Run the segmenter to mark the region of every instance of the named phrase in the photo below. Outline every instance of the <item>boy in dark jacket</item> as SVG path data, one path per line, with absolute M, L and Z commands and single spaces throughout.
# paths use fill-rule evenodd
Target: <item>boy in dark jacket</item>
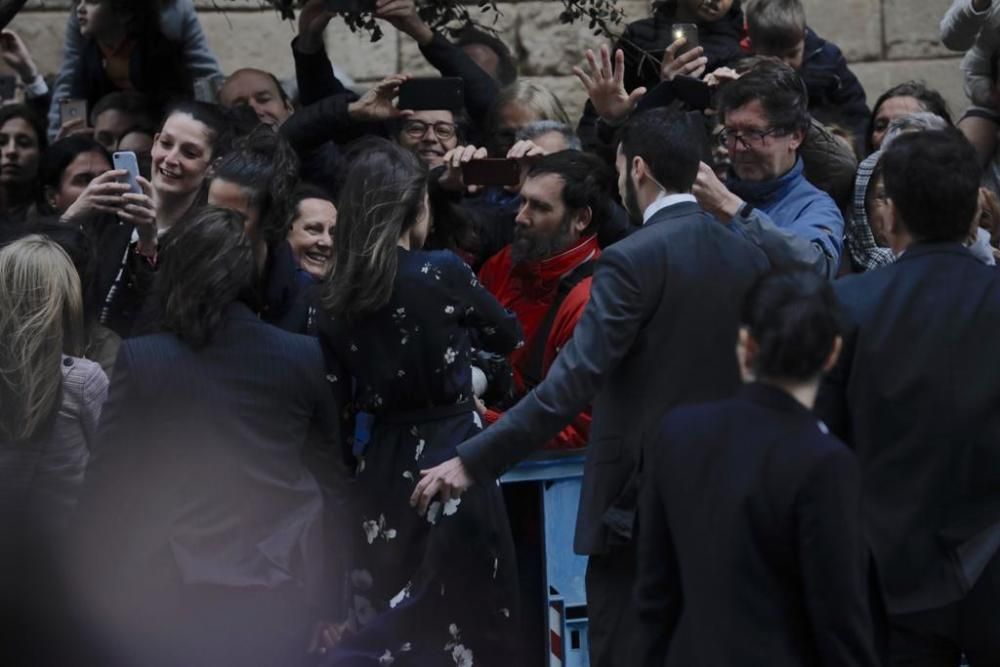
M 845 57 L 837 46 L 824 40 L 807 27 L 805 14 L 801 0 L 754 0 L 745 7 L 749 36 L 753 51 L 758 55 L 777 57 L 798 71 L 806 84 L 809 100 L 809 111 L 822 123 L 839 125 L 853 134 L 858 141 L 862 140 L 870 115 L 864 90 L 857 78 L 849 69 Z

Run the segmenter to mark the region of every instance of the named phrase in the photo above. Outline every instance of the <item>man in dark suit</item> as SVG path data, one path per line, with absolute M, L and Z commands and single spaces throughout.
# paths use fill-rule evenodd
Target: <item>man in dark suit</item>
M 637 666 L 670 667 L 760 665 L 771 667 L 873 667 L 879 662 L 873 645 L 868 583 L 870 557 L 861 531 L 860 476 L 854 455 L 811 413 L 822 373 L 834 365 L 840 346 L 836 299 L 828 282 L 810 271 L 768 275 L 751 291 L 744 313 L 738 352 L 745 385 L 737 396 L 721 401 L 678 408 L 665 417 L 658 437 L 646 444 L 640 505 L 639 568 L 635 597 L 641 622 Z
M 883 156 L 890 242 L 899 259 L 889 267 L 849 277 L 837 284 L 837 292 L 851 321 L 842 361 L 828 379 L 817 408 L 822 417 L 857 453 L 861 468 L 866 532 L 874 553 L 890 623 L 890 649 L 894 664 L 958 666 L 963 651 L 972 665 L 1000 665 L 1000 420 L 1000 353 L 995 343 L 1000 335 L 1000 278 L 994 269 L 979 263 L 964 246 L 976 210 L 979 174 L 974 151 L 958 132 L 950 130 L 905 135 L 894 141 Z
M 550 439 L 590 402 L 593 416 L 575 539 L 575 552 L 590 555 L 587 578 L 591 665 L 633 665 L 628 654 L 636 621 L 631 595 L 635 569 L 634 532 L 642 441 L 668 409 L 683 402 L 719 399 L 735 391 L 740 381 L 734 356 L 739 311 L 745 291 L 768 266 L 764 253 L 704 213 L 690 193 L 698 168 L 703 132 L 685 116 L 658 109 L 635 117 L 624 130 L 618 152 L 619 186 L 629 210 L 645 223 L 642 228 L 607 249 L 595 266 L 590 300 L 571 338 L 542 383 L 492 427 L 458 447 L 459 457 L 426 472 L 412 498 L 424 507 L 434 495 L 453 496 L 475 481 L 487 484 Z

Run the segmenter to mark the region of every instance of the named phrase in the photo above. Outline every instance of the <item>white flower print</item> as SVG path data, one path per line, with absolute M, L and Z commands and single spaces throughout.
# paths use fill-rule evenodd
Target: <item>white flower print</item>
M 446 364 L 451 365 L 455 360 L 457 356 L 457 352 L 452 347 L 448 347 L 444 353 L 444 357 Z
M 409 337 L 408 335 L 404 335 L 401 339 L 400 343 L 401 345 L 405 345 L 408 343 Z
M 410 642 L 404 642 L 406 643 L 402 644 L 398 652 L 402 653 L 404 652 L 408 652 L 412 650 L 412 646 Z
M 380 538 L 387 542 L 396 538 L 397 534 L 396 529 L 390 528 L 386 528 L 386 522 L 384 514 L 380 514 L 378 522 L 370 520 L 363 521 L 362 527 L 365 533 L 368 544 L 373 544 L 376 538 Z
M 358 350 L 358 348 L 356 344 L 352 342 L 349 348 L 351 352 L 357 352 Z
M 488 336 L 492 336 L 496 334 L 497 330 L 496 327 L 488 325 L 483 328 L 483 332 Z
M 479 281 L 474 277 L 473 277 L 470 282 L 471 287 L 475 288 L 479 285 Z
M 460 639 L 460 631 L 458 627 L 454 622 L 449 625 L 449 633 L 456 641 Z
M 496 577 L 497 579 L 499 561 L 497 557 L 494 558 L 493 569 L 493 573 L 492 577 L 495 581 Z
M 326 376 L 326 380 L 331 383 L 336 383 L 338 380 L 337 376 L 333 374 L 327 374 Z
M 427 509 L 426 520 L 433 525 L 437 523 L 442 507 L 441 503 L 439 501 L 433 501 Z
M 444 506 L 443 511 L 444 516 L 450 516 L 455 514 L 461 502 L 461 498 L 454 498 L 447 501 Z
M 474 663 L 472 651 L 460 644 L 459 644 L 452 648 L 452 658 L 455 664 L 459 667 L 473 667 Z
M 405 370 L 401 369 L 400 368 L 397 372 L 397 377 L 401 378 L 405 376 L 406 375 Z
M 506 618 L 509 619 L 511 615 L 509 609 L 507 608 L 501 608 L 499 611 L 500 614 Z
M 379 658 L 378 663 L 381 666 L 387 666 L 392 665 L 395 659 L 394 658 L 389 650 L 386 650 L 384 654 Z
M 404 600 L 410 596 L 410 591 L 412 582 L 408 582 L 404 588 L 395 596 L 389 601 L 390 608 L 394 608 L 401 604 Z
M 447 305 L 444 310 L 445 314 L 452 315 L 455 311 L 455 307 L 451 305 Z
M 425 444 L 426 444 L 424 439 L 420 439 L 417 445 L 415 455 L 415 461 L 419 461 L 425 448 Z
M 359 457 L 357 466 L 356 470 L 356 474 L 360 475 L 365 470 L 366 466 L 365 457 Z
M 428 262 L 421 267 L 421 271 L 423 274 L 427 274 L 430 270 L 432 265 Z
M 410 480 L 411 482 L 414 481 L 414 476 L 412 472 L 410 471 L 404 471 L 402 475 L 403 478 L 406 479 Z

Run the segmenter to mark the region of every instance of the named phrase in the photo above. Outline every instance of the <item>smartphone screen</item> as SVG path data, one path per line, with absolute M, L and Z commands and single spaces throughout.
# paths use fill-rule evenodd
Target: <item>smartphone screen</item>
M 686 41 L 675 53 L 675 57 L 693 49 L 699 46 L 699 36 L 697 24 L 692 23 L 675 23 L 671 29 L 671 43 L 672 43 L 683 37 Z
M 62 99 L 60 102 L 60 121 L 63 126 L 71 121 L 81 119 L 85 127 L 87 124 L 87 104 L 86 100 L 80 99 Z
M 16 90 L 16 77 L 11 75 L 2 75 L 0 78 L 0 100 L 12 100 L 15 98 Z
M 418 110 L 446 110 L 457 111 L 464 108 L 464 83 L 461 78 L 451 77 L 437 77 L 435 78 L 419 78 L 408 80 L 400 86 L 398 105 L 399 109 Z
M 130 151 L 123 151 L 113 153 L 113 165 L 116 170 L 124 170 L 128 172 L 126 179 L 132 193 L 141 194 L 142 190 L 137 180 L 139 173 L 139 169 L 137 157 L 135 153 Z
M 375 0 L 325 0 L 324 4 L 327 11 L 336 12 L 341 14 L 348 13 L 357 13 L 374 11 L 375 7 Z
M 501 186 L 511 186 L 520 184 L 520 166 L 517 160 L 509 159 L 481 159 L 462 164 L 463 180 L 466 185 Z

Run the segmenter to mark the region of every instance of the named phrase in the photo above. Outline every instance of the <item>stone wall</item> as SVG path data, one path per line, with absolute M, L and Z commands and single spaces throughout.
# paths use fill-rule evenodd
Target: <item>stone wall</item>
M 958 114 L 966 107 L 957 55 L 946 51 L 938 39 L 938 25 L 951 0 L 805 0 L 809 23 L 819 34 L 840 45 L 872 100 L 892 84 L 917 77 L 940 90 Z M 550 86 L 574 116 L 583 105 L 582 90 L 569 69 L 582 61 L 584 49 L 601 44 L 583 25 L 564 26 L 558 21 L 562 3 L 551 0 L 499 3 L 502 13 L 495 27 L 519 56 L 521 74 Z M 226 72 L 241 66 L 261 67 L 285 79 L 294 73 L 288 46 L 295 33 L 295 23 L 283 21 L 260 0 L 195 0 L 203 27 Z M 334 62 L 362 85 L 390 72 L 431 73 L 412 41 L 388 28 L 382 41 L 372 45 L 364 35 L 354 35 L 342 24 L 333 24 L 327 32 L 328 49 Z M 10 26 L 24 37 L 43 72 L 57 68 L 71 0 L 32 0 Z M 649 0 L 619 0 L 630 20 L 648 15 Z

